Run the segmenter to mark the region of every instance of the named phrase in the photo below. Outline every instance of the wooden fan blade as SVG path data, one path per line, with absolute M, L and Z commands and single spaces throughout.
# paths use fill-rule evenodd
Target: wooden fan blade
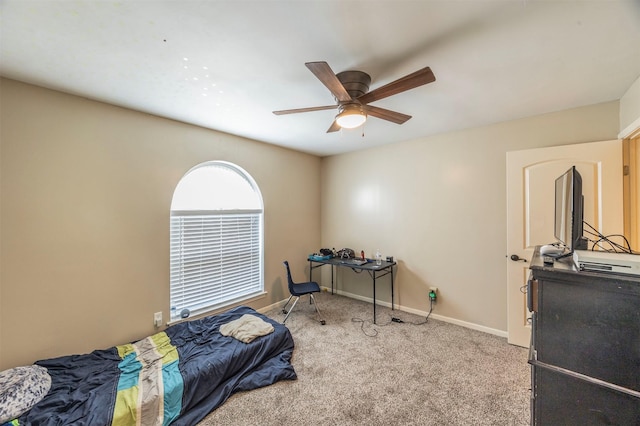
M 385 120 L 393 122 L 397 124 L 402 124 L 412 118 L 412 116 L 401 113 L 370 105 L 366 105 L 364 108 L 368 115 Z
M 435 81 L 435 76 L 429 67 L 424 68 L 367 93 L 359 97 L 358 101 L 363 104 L 367 104 L 423 85 L 430 83 Z
M 327 106 L 323 106 L 313 107 L 294 109 L 285 110 L 273 111 L 273 114 L 277 115 L 281 115 L 299 113 L 307 112 L 324 110 L 335 109 L 337 108 L 337 105 L 329 105 Z
M 332 124 L 327 131 L 327 133 L 334 132 L 341 130 L 341 128 L 335 120 L 334 120 Z
M 305 64 L 310 71 L 327 87 L 339 102 L 347 102 L 352 100 L 352 99 L 334 72 L 326 62 L 309 62 Z

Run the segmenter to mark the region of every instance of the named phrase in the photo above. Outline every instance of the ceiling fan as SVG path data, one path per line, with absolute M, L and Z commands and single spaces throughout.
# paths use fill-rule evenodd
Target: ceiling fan
M 398 124 L 402 124 L 409 120 L 412 116 L 370 105 L 370 103 L 435 81 L 435 76 L 428 66 L 369 92 L 369 85 L 372 79 L 367 73 L 355 70 L 341 72 L 336 75 L 327 63 L 322 61 L 305 63 L 308 69 L 326 86 L 336 99 L 338 105 L 333 105 L 274 111 L 274 115 L 280 115 L 332 109 L 337 108 L 338 112 L 334 121 L 326 133 L 338 131 L 342 128 L 355 128 L 363 124 L 368 115 Z

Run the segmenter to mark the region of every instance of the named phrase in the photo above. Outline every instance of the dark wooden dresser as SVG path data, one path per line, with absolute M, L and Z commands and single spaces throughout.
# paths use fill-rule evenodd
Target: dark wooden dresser
M 544 264 L 537 248 L 532 259 L 527 298 L 528 307 L 532 314 L 532 333 L 529 360 L 532 372 L 531 424 L 538 425 L 640 425 L 640 276 L 578 271 L 570 257 L 556 261 L 553 265 Z

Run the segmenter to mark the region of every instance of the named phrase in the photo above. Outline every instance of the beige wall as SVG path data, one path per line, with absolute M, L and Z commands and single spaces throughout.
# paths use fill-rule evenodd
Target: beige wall
M 406 310 L 423 313 L 428 311 L 428 287 L 439 287 L 439 298 L 433 314 L 502 335 L 507 330 L 506 251 L 506 151 L 615 139 L 618 133 L 619 121 L 618 101 L 596 105 L 401 143 L 349 154 L 325 158 L 322 164 L 322 245 L 332 247 L 350 247 L 358 252 L 363 249 L 370 256 L 378 248 L 386 255 L 393 255 L 399 263 L 396 282 L 396 301 Z M 347 270 L 339 276 L 341 291 L 365 298 L 372 296 L 370 278 Z M 388 283 L 378 286 L 377 297 L 390 302 Z M 328 271 L 323 271 L 323 285 L 329 285 Z M 383 323 L 390 319 L 380 318 Z
M 169 210 L 173 191 L 180 178 L 194 165 L 210 160 L 224 160 L 236 163 L 252 175 L 261 189 L 265 206 L 265 288 L 269 295 L 250 304 L 258 309 L 288 297 L 282 260 L 291 259 L 294 274 L 304 274 L 304 254 L 316 250 L 320 244 L 320 158 L 313 156 L 8 80 L 2 78 L 0 113 L 1 232 L 0 315 L 0 369 L 29 363 L 42 358 L 89 351 L 140 338 L 153 332 L 153 313 L 161 310 L 168 319 L 169 247 Z
M 640 76 L 630 87 L 625 93 L 620 100 L 620 123 L 619 123 L 621 138 L 629 137 L 631 132 L 637 131 L 640 127 Z
M 0 369 L 28 363 L 37 359 L 106 347 L 151 334 L 153 313 L 161 310 L 168 317 L 168 212 L 173 189 L 184 173 L 197 163 L 217 159 L 234 162 L 249 172 L 260 186 L 265 204 L 265 284 L 269 295 L 250 304 L 258 309 L 288 297 L 280 260 L 291 259 L 296 276 L 309 272 L 301 256 L 323 246 L 364 250 L 370 257 L 377 248 L 399 260 L 396 296 L 403 309 L 423 313 L 428 310 L 427 288 L 435 285 L 441 290 L 434 315 L 499 332 L 506 330 L 506 211 L 505 152 L 513 150 L 614 139 L 621 124 L 617 101 L 321 159 L 296 152 L 8 80 L 1 80 L 0 219 Z M 369 277 L 339 275 L 341 290 L 361 298 L 372 296 Z M 390 298 L 383 279 L 376 296 L 388 302 Z M 328 285 L 328 269 L 323 272 L 323 284 Z

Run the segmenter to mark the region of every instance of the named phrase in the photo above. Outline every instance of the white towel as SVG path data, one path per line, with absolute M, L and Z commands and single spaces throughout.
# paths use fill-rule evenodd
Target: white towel
M 240 318 L 220 326 L 220 333 L 225 336 L 230 336 L 245 343 L 250 343 L 256 338 L 273 332 L 274 328 L 272 324 L 266 322 L 257 316 L 249 314 L 245 314 Z

